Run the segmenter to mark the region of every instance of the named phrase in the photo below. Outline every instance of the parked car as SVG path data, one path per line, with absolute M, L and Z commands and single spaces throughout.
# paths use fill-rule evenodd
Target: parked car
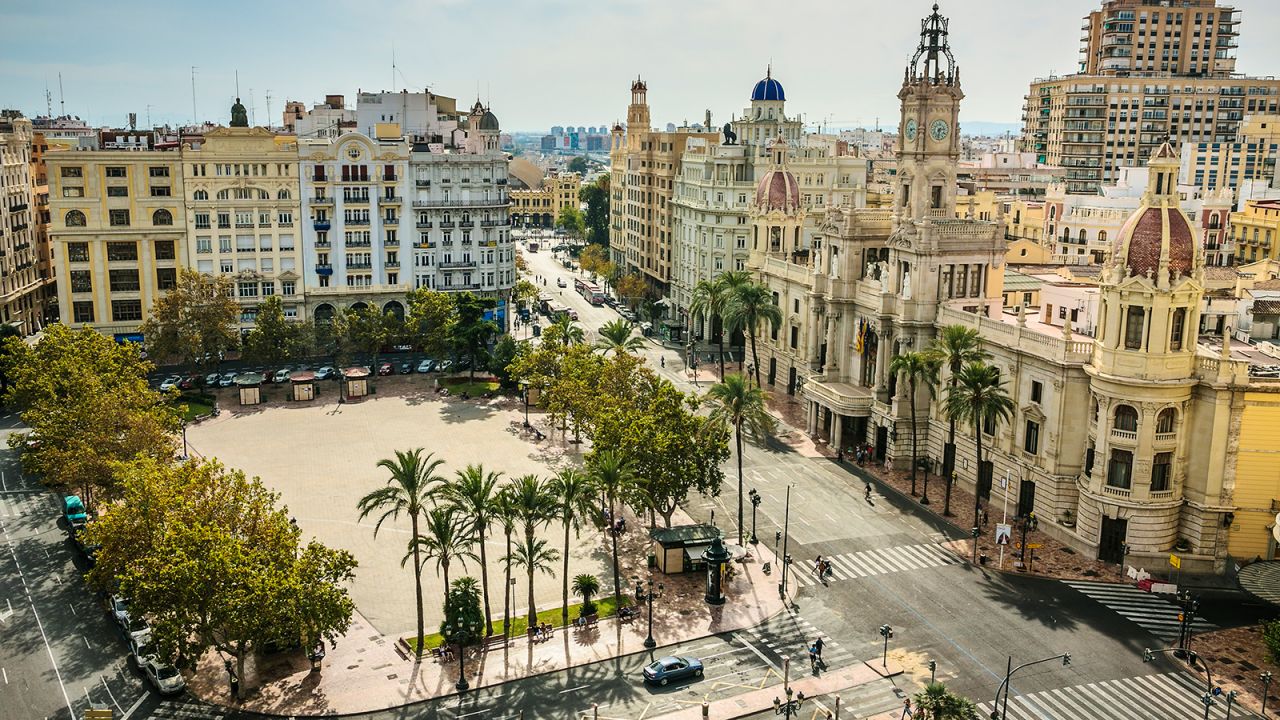
M 167 392 L 177 389 L 182 380 L 180 376 L 173 375 L 175 376 L 169 376 L 163 379 L 159 387 L 160 391 Z
M 108 610 L 113 620 L 122 628 L 127 628 L 129 621 L 129 607 L 128 600 L 118 595 L 113 595 L 108 597 Z
M 273 376 L 273 382 L 278 383 L 282 383 L 288 381 L 291 372 L 289 367 L 283 367 L 275 372 Z
M 333 367 L 329 366 L 323 366 L 316 371 L 315 378 L 317 381 L 331 379 L 336 379 L 337 373 Z
M 162 661 L 157 657 L 153 655 L 146 657 L 140 666 L 147 678 L 159 693 L 163 695 L 171 695 L 181 693 L 185 688 L 185 681 L 180 672 L 170 664 Z
M 395 370 L 393 366 L 390 362 L 384 362 L 379 365 L 377 374 L 380 376 L 387 376 L 395 374 Z
M 220 386 L 221 374 L 216 372 L 205 375 L 204 381 L 204 385 L 211 388 Z
M 222 374 L 218 383 L 219 387 L 226 388 L 232 386 L 238 373 L 232 372 Z
M 155 650 L 150 633 L 145 635 L 136 637 L 130 637 L 128 640 L 129 654 L 130 659 L 137 663 L 140 668 L 147 659 L 155 655 Z
M 560 288 L 566 288 L 567 284 L 566 280 L 562 277 L 557 278 L 557 286 Z
M 122 628 L 128 640 L 132 641 L 140 639 L 144 645 L 149 642 L 151 635 L 151 630 L 148 623 L 140 617 L 130 617 L 127 625 Z
M 64 508 L 63 515 L 68 525 L 74 532 L 84 527 L 87 523 L 89 518 L 85 507 L 81 499 L 76 495 L 64 496 Z
M 703 666 L 700 660 L 690 657 L 677 657 L 671 656 L 659 659 L 644 668 L 643 675 L 645 681 L 665 686 L 670 682 L 690 677 L 701 678 L 703 674 Z
M 411 362 L 405 361 L 399 364 L 398 370 L 400 374 L 409 374 L 413 372 L 413 366 Z
M 417 367 L 417 373 L 427 373 L 435 371 L 435 362 L 428 358 L 420 361 Z
M 186 391 L 196 389 L 200 383 L 202 377 L 195 375 L 187 376 L 181 379 L 178 385 L 179 390 Z
M 453 368 L 454 364 L 452 360 L 444 359 L 435 364 L 435 371 L 440 372 L 449 372 Z

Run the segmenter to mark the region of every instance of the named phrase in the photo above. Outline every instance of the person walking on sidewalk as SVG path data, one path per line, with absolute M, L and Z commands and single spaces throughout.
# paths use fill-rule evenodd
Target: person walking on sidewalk
M 823 660 L 822 655 L 824 644 L 823 638 L 819 636 L 815 640 L 813 644 L 817 659 L 820 663 Z

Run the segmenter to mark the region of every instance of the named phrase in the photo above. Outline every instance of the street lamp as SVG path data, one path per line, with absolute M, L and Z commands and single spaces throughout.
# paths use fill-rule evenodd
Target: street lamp
M 1221 693 L 1221 689 L 1213 687 L 1212 675 L 1207 663 L 1200 659 L 1197 653 L 1183 648 L 1169 648 L 1153 650 L 1147 647 L 1143 652 L 1142 661 L 1146 663 L 1150 662 L 1159 654 L 1170 654 L 1180 658 L 1185 656 L 1190 667 L 1196 671 L 1203 669 L 1206 679 L 1206 687 L 1203 699 L 1205 703 L 1205 710 L 1204 719 L 1208 720 L 1210 707 L 1214 704 L 1213 699 L 1214 695 Z
M 888 642 L 893 636 L 893 629 L 887 624 L 883 624 L 878 630 L 879 634 L 884 638 L 884 644 L 882 660 L 882 667 L 887 668 L 887 648 Z
M 928 497 L 929 475 L 932 464 L 932 460 L 928 457 L 920 458 L 919 465 L 924 472 L 923 488 L 920 502 L 924 505 L 931 504 Z
M 1268 671 L 1264 671 L 1261 675 L 1260 678 L 1264 686 L 1264 692 L 1262 702 L 1261 714 L 1265 719 L 1266 715 L 1267 696 L 1272 678 L 1272 674 Z
M 1009 684 L 1013 675 L 1019 670 L 1027 667 L 1058 659 L 1062 661 L 1063 667 L 1070 666 L 1071 656 L 1068 652 L 1058 655 L 1022 664 L 1016 667 L 1012 667 L 1012 658 L 1009 656 L 1006 675 L 1000 686 L 998 686 L 992 706 L 992 710 L 989 716 L 991 720 L 1006 720 L 1007 712 Z M 1003 690 L 1004 698 L 1003 706 L 1000 705 L 1000 695 Z
M 1026 515 L 1018 519 L 1021 531 L 1021 543 L 1019 560 L 1024 563 L 1026 562 L 1027 542 L 1027 532 L 1037 530 L 1038 525 L 1038 521 L 1033 510 Z M 1030 567 L 1026 568 L 1030 573 Z M 1034 552 L 1031 556 L 1034 557 Z
M 530 427 L 528 418 L 529 400 L 529 396 L 528 392 L 529 388 L 529 384 L 528 380 L 520 380 L 519 384 L 522 390 L 524 398 L 524 426 L 526 429 Z
M 756 523 L 757 509 L 763 499 L 756 489 L 752 488 L 749 492 L 749 497 L 752 507 L 752 531 L 750 539 L 750 543 L 757 544 L 758 540 L 756 532 Z
M 793 700 L 793 692 L 789 684 L 789 676 L 790 656 L 785 654 L 782 658 L 784 665 L 784 694 L 786 698 L 785 702 L 775 695 L 773 702 L 773 707 L 776 715 L 782 715 L 787 718 L 798 717 L 802 705 L 806 698 L 802 691 L 794 692 L 795 696 Z
M 187 436 L 187 422 L 184 418 L 181 424 L 183 443 L 183 452 L 182 459 L 184 460 L 188 459 L 189 455 Z
M 643 585 L 637 576 L 631 577 L 635 583 L 635 598 L 638 603 L 647 603 L 648 617 L 648 635 L 643 644 L 645 648 L 651 649 L 657 646 L 653 636 L 653 600 L 663 595 L 664 586 L 659 582 L 655 593 L 652 577 L 648 579 L 646 585 Z

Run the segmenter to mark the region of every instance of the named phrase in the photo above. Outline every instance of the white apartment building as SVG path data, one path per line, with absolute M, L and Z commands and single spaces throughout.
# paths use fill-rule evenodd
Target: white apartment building
M 459 116 L 456 99 L 428 92 L 412 93 L 404 90 L 400 92 L 361 92 L 357 93 L 356 118 L 356 130 L 370 137 L 378 137 L 377 125 L 393 124 L 399 126 L 401 134 L 431 142 L 441 142 L 461 144 L 463 138 L 456 134 L 460 129 Z
M 301 139 L 333 139 L 356 127 L 356 111 L 346 107 L 343 95 L 327 95 L 324 103 L 315 103 L 309 111 L 302 102 L 294 101 L 287 102 L 283 115 L 283 127 L 297 135 Z

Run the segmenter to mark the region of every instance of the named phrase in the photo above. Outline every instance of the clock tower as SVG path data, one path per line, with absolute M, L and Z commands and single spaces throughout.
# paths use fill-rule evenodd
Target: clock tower
M 933 4 L 933 13 L 922 21 L 919 46 L 905 70 L 903 85 L 898 95 L 902 104 L 899 132 L 897 185 L 894 204 L 895 218 L 900 222 L 918 221 L 930 217 L 954 217 L 956 201 L 956 169 L 960 152 L 958 121 L 959 105 L 964 96 L 960 83 L 959 71 L 949 46 L 948 20 L 938 14 L 939 5 Z

